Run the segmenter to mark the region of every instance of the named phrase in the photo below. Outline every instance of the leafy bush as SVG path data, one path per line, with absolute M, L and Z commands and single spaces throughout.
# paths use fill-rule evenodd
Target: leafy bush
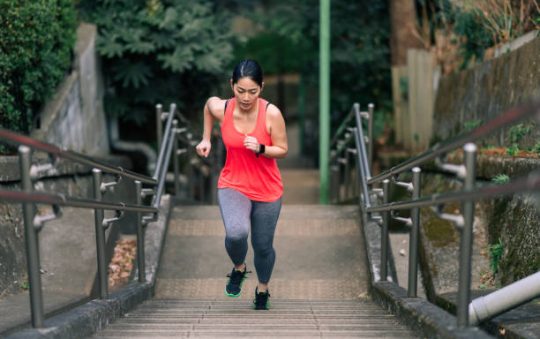
M 506 151 L 507 155 L 514 156 L 515 156 L 519 153 L 519 149 L 518 145 L 514 143 L 514 144 L 510 145 L 512 146 L 507 147 Z
M 508 134 L 509 141 L 512 143 L 518 143 L 533 130 L 533 126 L 521 123 L 510 128 Z
M 443 0 L 434 1 L 422 0 L 416 0 L 422 14 L 422 31 L 429 32 L 421 35 L 423 45 L 433 47 L 436 51 L 437 60 L 443 67 L 443 73 L 448 74 L 460 68 L 464 68 L 476 61 L 492 57 L 492 54 L 484 55 L 488 49 L 499 44 L 508 42 L 530 31 L 540 29 L 540 2 L 536 0 L 465 0 L 461 1 Z
M 147 0 L 114 1 L 106 0 L 82 0 L 80 6 L 83 17 L 97 24 L 99 31 L 97 46 L 99 53 L 103 56 L 107 90 L 105 98 L 105 108 L 108 114 L 114 114 L 141 124 L 146 121 L 154 106 L 158 101 L 167 105 L 171 102 L 176 102 L 181 110 L 188 115 L 193 111 L 199 112 L 205 98 L 216 88 L 222 85 L 227 79 L 224 75 L 225 67 L 232 56 L 231 36 L 229 32 L 228 17 L 222 11 L 218 11 L 212 1 L 205 0 L 201 1 L 177 0 L 173 1 Z
M 492 182 L 496 184 L 504 184 L 509 182 L 510 180 L 509 176 L 505 174 L 499 174 L 492 178 Z
M 536 142 L 534 146 L 533 145 L 532 150 L 535 154 L 536 153 L 540 155 L 540 142 Z
M 75 40 L 76 20 L 76 13 L 71 0 L 53 0 L 31 1 L 4 0 L 0 2 L 0 58 L 0 126 L 17 131 L 28 132 L 31 127 L 32 120 L 43 104 L 54 91 L 69 69 L 71 64 L 72 50 Z

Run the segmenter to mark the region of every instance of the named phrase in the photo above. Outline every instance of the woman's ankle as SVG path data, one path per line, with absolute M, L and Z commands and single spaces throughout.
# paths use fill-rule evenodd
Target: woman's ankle
M 243 272 L 246 271 L 247 267 L 247 266 L 244 262 L 243 264 L 236 266 L 235 264 L 235 270 Z

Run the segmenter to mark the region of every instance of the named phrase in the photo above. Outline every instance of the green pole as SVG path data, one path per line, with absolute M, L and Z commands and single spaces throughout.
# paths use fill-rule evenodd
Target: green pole
M 323 205 L 328 203 L 328 178 L 329 168 L 328 164 L 329 154 L 330 106 L 330 0 L 320 0 L 320 68 L 320 86 L 319 90 L 320 100 L 319 129 L 319 149 L 320 193 L 320 201 Z

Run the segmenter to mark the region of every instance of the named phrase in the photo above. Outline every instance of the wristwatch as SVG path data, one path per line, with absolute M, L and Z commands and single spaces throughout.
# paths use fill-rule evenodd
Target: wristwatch
M 257 158 L 259 155 L 260 154 L 266 153 L 265 152 L 265 145 L 263 144 L 259 144 L 259 149 L 257 153 L 256 151 Z

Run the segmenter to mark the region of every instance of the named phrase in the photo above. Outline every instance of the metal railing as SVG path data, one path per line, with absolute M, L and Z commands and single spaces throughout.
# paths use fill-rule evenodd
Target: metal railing
M 163 113 L 165 120 L 165 132 L 160 134 L 159 157 L 152 177 L 135 173 L 117 166 L 113 166 L 90 157 L 74 152 L 4 129 L 0 129 L 0 140 L 18 147 L 21 191 L 0 190 L 0 200 L 11 204 L 22 203 L 24 223 L 31 319 L 32 327 L 39 328 L 44 326 L 44 312 L 43 295 L 40 272 L 39 234 L 46 222 L 62 217 L 62 207 L 93 209 L 96 239 L 97 283 L 99 298 L 108 298 L 108 266 L 106 258 L 106 230 L 114 223 L 120 221 L 126 212 L 136 213 L 137 257 L 138 282 L 146 283 L 145 268 L 144 237 L 146 224 L 157 220 L 162 195 L 165 191 L 165 183 L 171 155 L 173 159 L 175 178 L 175 192 L 178 193 L 178 179 L 179 175 L 178 164 L 180 155 L 188 152 L 193 144 L 191 137 L 187 137 L 187 141 L 181 137 L 182 133 L 189 133 L 188 121 L 182 120 L 186 127 L 178 128 L 178 121 L 183 118 L 176 110 L 176 105 L 171 104 L 169 112 Z M 57 193 L 50 193 L 34 191 L 34 181 L 56 167 L 60 159 L 81 164 L 92 169 L 93 189 L 93 198 L 72 197 Z M 130 204 L 122 201 L 104 202 L 102 198 L 124 179 L 130 179 L 133 183 L 136 193 L 135 204 Z M 32 165 L 32 151 L 46 152 L 52 161 L 48 164 Z M 37 205 L 51 206 L 50 213 L 43 215 L 37 214 Z M 117 180 L 104 181 L 103 174 L 113 174 Z M 116 212 L 113 217 L 105 218 L 105 210 Z M 186 149 L 178 149 L 178 142 L 186 144 Z M 153 197 L 151 202 L 145 202 L 145 197 Z M 161 129 L 161 116 L 158 124 Z
M 190 196 L 197 196 L 201 203 L 205 202 L 216 203 L 217 199 L 216 190 L 211 188 L 216 187 L 219 174 L 220 167 L 223 163 L 224 155 L 224 148 L 220 142 L 220 138 L 214 138 L 215 144 L 210 158 L 201 158 L 196 155 L 194 148 L 200 140 L 194 132 L 190 122 L 179 112 L 175 110 L 172 115 L 164 111 L 159 103 L 156 107 L 157 144 L 161 145 L 172 142 L 172 152 L 174 159 L 173 165 L 174 179 L 174 191 L 176 196 L 183 198 Z M 186 182 L 183 188 L 180 178 L 180 164 L 179 157 L 183 155 L 185 157 L 184 170 L 186 178 Z M 170 140 L 163 136 L 163 121 L 166 121 L 165 126 L 165 136 L 167 136 L 169 130 L 173 130 Z M 154 177 L 163 168 L 157 168 Z M 162 158 L 161 151 L 158 159 Z M 180 123 L 183 127 L 177 127 Z M 218 133 L 216 129 L 213 133 Z
M 409 254 L 407 296 L 417 297 L 417 278 L 420 220 L 420 207 L 431 207 L 439 218 L 453 222 L 460 235 L 459 262 L 459 275 L 457 303 L 457 327 L 473 325 L 516 307 L 540 295 L 540 271 L 483 297 L 477 298 L 471 302 L 470 294 L 471 286 L 471 261 L 475 204 L 479 200 L 493 198 L 516 193 L 537 192 L 540 188 L 540 171 L 532 171 L 526 176 L 518 178 L 506 184 L 479 185 L 476 181 L 476 164 L 477 146 L 473 143 L 491 134 L 511 125 L 527 119 L 540 119 L 540 102 L 532 102 L 514 108 L 477 128 L 445 142 L 436 144 L 425 152 L 385 171 L 375 176 L 371 175 L 373 137 L 364 138 L 363 122 L 368 120 L 368 127 L 373 119 L 373 108 L 368 112 L 361 112 L 358 104 L 354 104 L 351 113 L 344 120 L 333 139 L 330 163 L 332 169 L 331 194 L 335 202 L 343 202 L 351 198 L 348 185 L 353 180 L 345 176 L 356 177 L 357 189 L 363 222 L 376 222 L 381 228 L 381 253 L 380 272 L 373 277 L 377 281 L 388 281 L 389 245 L 388 228 L 391 220 L 403 223 L 409 228 Z M 452 174 L 464 183 L 460 191 L 437 193 L 422 193 L 421 188 L 422 166 L 430 166 L 434 165 L 443 171 Z M 404 187 L 409 193 L 411 198 L 401 201 L 391 201 L 390 192 L 391 186 Z M 463 164 L 445 163 L 444 157 L 447 153 L 463 147 Z M 444 204 L 451 203 L 461 203 L 461 210 L 459 214 L 450 214 L 443 211 Z M 410 210 L 410 217 L 403 218 L 394 213 L 399 210 Z M 410 179 L 399 179 L 405 175 Z M 350 118 L 353 113 L 356 119 Z

